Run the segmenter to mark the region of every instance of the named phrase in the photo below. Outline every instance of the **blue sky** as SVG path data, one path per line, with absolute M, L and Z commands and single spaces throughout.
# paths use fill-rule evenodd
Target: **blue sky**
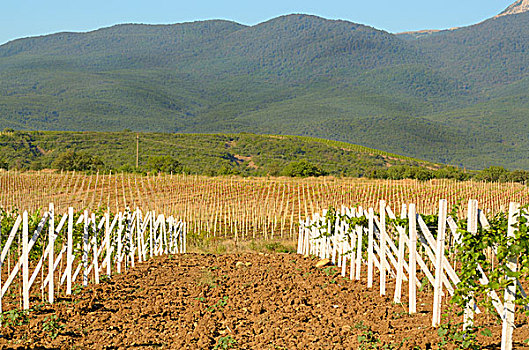
M 86 31 L 121 23 L 174 23 L 210 19 L 226 19 L 249 25 L 256 24 L 280 15 L 294 13 L 306 13 L 334 19 L 342 19 L 364 24 L 392 32 L 398 32 L 425 29 L 441 29 L 472 24 L 496 15 L 515 0 L 402 0 L 398 1 L 392 0 L 269 0 L 265 1 L 245 0 L 93 0 L 3 0 L 0 4 L 0 44 L 18 38 L 46 34 L 63 31 Z

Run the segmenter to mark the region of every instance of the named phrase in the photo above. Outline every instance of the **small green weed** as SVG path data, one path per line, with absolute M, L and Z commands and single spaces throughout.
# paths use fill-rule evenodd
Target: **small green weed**
M 237 343 L 237 341 L 230 336 L 224 336 L 226 337 L 221 337 L 218 339 L 216 344 L 213 349 L 216 350 L 220 350 L 231 349 L 235 347 Z
M 363 321 L 360 321 L 354 325 L 354 328 L 357 329 L 367 329 L 367 327 L 368 326 L 364 325 Z
M 101 275 L 100 278 L 100 283 L 104 283 L 109 281 L 112 279 L 107 275 Z
M 73 295 L 77 295 L 80 294 L 83 288 L 83 285 L 81 284 L 76 284 L 73 288 L 72 293 Z
M 207 270 L 202 272 L 201 276 L 198 278 L 197 283 L 202 286 L 207 286 L 211 288 L 215 288 L 217 285 L 217 281 L 215 277 L 211 271 Z
M 14 310 L 7 311 L 2 313 L 0 317 L 3 326 L 8 327 L 13 326 L 20 326 L 28 323 L 29 321 L 29 310 L 24 310 L 12 309 Z
M 294 249 L 286 246 L 278 242 L 272 242 L 264 245 L 265 249 L 271 252 L 286 253 L 294 253 L 295 251 Z
M 379 348 L 378 343 L 379 345 L 380 341 L 376 336 L 377 334 L 370 329 L 372 328 L 367 328 L 362 334 L 362 335 L 357 336 L 357 339 L 360 344 L 359 350 L 360 349 L 377 349 Z
M 335 275 L 337 272 L 338 271 L 336 267 L 330 266 L 331 267 L 327 267 L 322 270 L 327 276 Z
M 229 298 L 228 296 L 225 296 L 214 305 L 211 306 L 206 310 L 211 312 L 217 309 L 221 310 L 223 308 L 227 305 L 227 302 Z
M 58 319 L 57 315 L 52 315 L 50 316 L 45 318 L 44 320 L 43 327 L 43 331 L 46 332 L 51 339 L 55 339 L 58 335 L 60 331 L 64 326 L 60 324 L 60 319 Z

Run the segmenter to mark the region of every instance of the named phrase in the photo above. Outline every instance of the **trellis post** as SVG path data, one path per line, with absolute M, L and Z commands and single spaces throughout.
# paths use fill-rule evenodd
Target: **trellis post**
M 68 221 L 67 244 L 67 268 L 66 266 L 67 271 L 66 275 L 67 281 L 67 289 L 66 294 L 71 296 L 72 292 L 72 276 L 73 254 L 73 223 L 74 217 L 73 208 L 69 206 L 68 211 Z
M 54 251 L 55 235 L 54 212 L 54 207 L 53 203 L 49 203 L 49 228 L 48 235 L 49 233 L 48 242 L 49 247 L 48 260 L 48 299 L 49 303 L 54 303 Z
M 467 231 L 472 234 L 477 234 L 478 226 L 478 202 L 475 200 L 469 200 L 468 207 L 467 227 Z M 473 294 L 469 295 L 470 300 L 467 305 L 464 311 L 464 317 L 463 328 L 465 329 L 473 327 L 474 315 L 474 311 L 475 303 L 473 302 L 474 298 Z
M 28 212 L 24 210 L 23 215 L 23 219 L 22 242 L 22 262 L 23 284 L 23 309 L 27 311 L 30 307 L 29 302 L 29 264 L 28 257 L 29 253 L 28 244 L 29 235 L 28 230 L 29 230 L 28 225 Z
M 409 313 L 412 314 L 416 313 L 416 282 L 415 284 L 416 276 L 416 256 L 417 238 L 416 215 L 416 208 L 415 204 L 409 204 L 409 246 L 408 244 L 409 251 L 409 280 L 408 278 L 409 286 Z
M 505 288 L 504 301 L 504 312 L 503 317 L 501 350 L 511 350 L 513 347 L 513 336 L 515 312 L 516 284 L 516 279 L 513 277 L 507 277 L 507 280 L 511 283 Z M 509 206 L 508 229 L 507 236 L 511 239 L 515 237 L 516 226 L 520 213 L 519 204 L 511 202 Z M 508 256 L 507 268 L 513 272 L 517 271 L 517 256 Z
M 434 298 L 433 311 L 432 326 L 436 327 L 440 324 L 441 318 L 442 287 L 442 283 L 444 272 L 443 266 L 445 235 L 446 231 L 447 209 L 447 200 L 440 200 L 439 207 L 438 228 L 436 250 L 436 268 L 434 290 Z
M 386 236 L 386 202 L 382 200 L 380 202 L 380 228 L 379 226 L 380 234 L 380 240 L 379 244 L 380 250 L 380 295 L 385 297 L 386 291 L 386 263 L 387 265 L 386 256 L 386 247 L 387 243 L 386 241 L 387 237 Z

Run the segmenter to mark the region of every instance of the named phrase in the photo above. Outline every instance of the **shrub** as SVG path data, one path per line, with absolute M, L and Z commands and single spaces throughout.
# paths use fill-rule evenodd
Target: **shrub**
M 326 175 L 326 172 L 316 165 L 311 163 L 303 158 L 302 160 L 289 163 L 283 170 L 280 174 L 284 176 L 297 177 L 317 177 Z
M 104 164 L 97 156 L 93 156 L 89 154 L 82 152 L 77 152 L 70 150 L 59 154 L 59 155 L 52 164 L 53 167 L 60 170 L 71 171 L 95 171 L 99 170 L 104 169 Z
M 173 173 L 179 172 L 181 169 L 181 164 L 175 158 L 166 155 L 166 156 L 150 156 L 147 162 L 146 167 L 148 171 L 156 172 Z

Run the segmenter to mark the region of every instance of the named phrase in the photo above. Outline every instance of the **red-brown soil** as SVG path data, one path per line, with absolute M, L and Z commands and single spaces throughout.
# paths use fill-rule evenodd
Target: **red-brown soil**
M 47 305 L 30 314 L 28 325 L 3 327 L 0 348 L 37 348 L 116 349 L 135 348 L 200 349 L 279 349 L 360 349 L 381 348 L 386 345 L 391 349 L 437 349 L 440 338 L 431 325 L 431 292 L 421 291 L 418 296 L 418 314 L 408 316 L 406 303 L 396 304 L 392 303 L 393 287 L 389 282 L 387 297 L 380 297 L 377 284 L 369 291 L 364 280 L 357 282 L 342 278 L 335 268 L 314 268 L 315 260 L 291 254 L 246 254 L 212 255 L 188 254 L 153 259 L 136 267 L 125 274 L 115 276 L 99 285 L 90 285 L 71 298 L 62 298 L 52 306 Z M 498 348 L 501 336 L 501 327 L 495 324 L 491 329 L 495 336 L 481 339 L 484 348 Z M 529 337 L 529 326 L 521 319 L 522 324 L 515 331 L 515 348 L 524 348 L 523 340 Z M 57 315 L 61 328 L 54 340 L 50 336 L 53 331 L 43 329 L 46 317 Z M 476 319 L 488 317 L 477 315 Z

